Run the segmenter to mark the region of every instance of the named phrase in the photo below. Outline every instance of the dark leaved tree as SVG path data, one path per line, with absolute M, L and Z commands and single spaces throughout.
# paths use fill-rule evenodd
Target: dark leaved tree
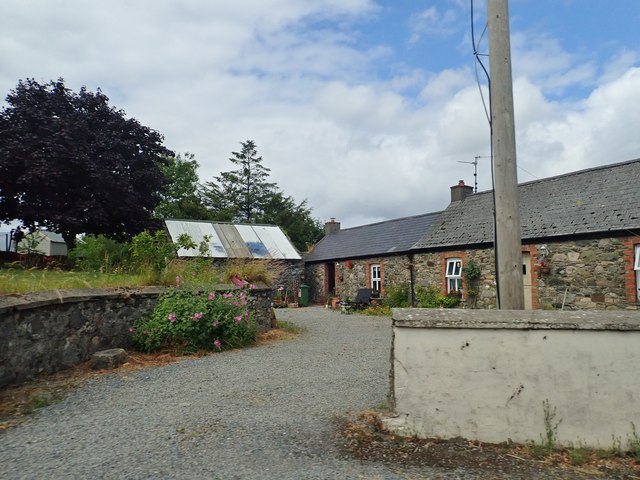
M 18 219 L 28 229 L 42 227 L 61 233 L 70 247 L 79 233 L 100 234 L 119 239 L 126 239 L 153 225 L 153 211 L 161 199 L 160 193 L 167 182 L 158 165 L 163 156 L 174 154 L 162 145 L 163 137 L 157 132 L 126 116 L 124 112 L 108 106 L 108 99 L 101 91 L 89 92 L 84 86 L 77 94 L 66 88 L 62 79 L 44 84 L 28 79 L 20 83 L 6 98 L 7 105 L 0 113 L 0 221 Z

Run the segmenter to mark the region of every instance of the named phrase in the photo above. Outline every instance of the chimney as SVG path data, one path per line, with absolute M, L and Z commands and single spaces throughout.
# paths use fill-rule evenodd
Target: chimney
M 340 222 L 335 222 L 335 218 L 331 218 L 329 222 L 326 222 L 324 227 L 325 235 L 329 235 L 334 233 L 340 231 Z
M 465 185 L 464 180 L 459 180 L 458 185 L 450 187 L 451 191 L 451 202 L 460 201 L 464 200 L 467 196 L 473 193 L 473 187 Z

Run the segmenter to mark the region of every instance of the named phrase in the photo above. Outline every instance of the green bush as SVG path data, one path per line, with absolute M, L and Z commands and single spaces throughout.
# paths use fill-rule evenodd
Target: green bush
M 131 271 L 131 254 L 129 244 L 110 239 L 102 235 L 88 235 L 77 241 L 76 247 L 69 253 L 69 257 L 75 260 L 76 267 L 84 271 L 94 271 L 104 273 L 123 273 Z
M 442 307 L 447 308 L 452 308 L 457 306 L 461 299 L 455 295 L 443 295 L 436 287 L 430 287 L 426 288 L 422 286 L 416 286 L 416 300 L 418 308 L 438 308 Z
M 397 285 L 389 285 L 385 290 L 385 302 L 387 306 L 394 308 L 405 308 L 410 307 L 410 288 L 409 284 L 405 282 Z
M 136 261 L 139 271 L 145 270 L 149 271 L 152 280 L 158 280 L 162 272 L 175 256 L 175 246 L 167 234 L 163 230 L 158 230 L 152 234 L 146 230 L 134 237 L 131 243 L 131 250 L 133 257 Z
M 259 329 L 248 308 L 248 290 L 240 290 L 232 293 L 206 292 L 191 288 L 181 289 L 172 289 L 160 297 L 151 315 L 137 322 L 132 329 L 133 341 L 140 350 L 150 352 L 165 348 L 170 348 L 182 351 L 217 350 L 240 347 L 254 342 Z

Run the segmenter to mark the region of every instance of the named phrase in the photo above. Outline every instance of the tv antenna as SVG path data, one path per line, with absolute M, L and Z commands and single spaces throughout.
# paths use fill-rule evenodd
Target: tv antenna
M 489 156 L 479 156 L 479 155 L 474 157 L 474 161 L 473 162 L 465 161 L 458 161 L 458 163 L 462 163 L 475 165 L 474 166 L 474 193 L 477 193 L 478 189 L 478 180 L 477 171 L 478 159 L 483 158 L 492 158 Z

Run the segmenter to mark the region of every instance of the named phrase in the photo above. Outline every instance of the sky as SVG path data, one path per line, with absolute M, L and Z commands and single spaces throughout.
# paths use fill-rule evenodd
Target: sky
M 484 103 L 488 101 L 486 76 L 473 55 L 472 27 L 479 57 L 489 70 L 486 0 L 475 0 L 472 23 L 471 0 L 93 0 L 1 0 L 0 5 L 0 99 L 4 99 L 21 79 L 32 78 L 43 83 L 63 77 L 68 88 L 101 89 L 113 106 L 165 136 L 165 146 L 178 153 L 192 152 L 200 165 L 200 181 L 205 182 L 234 167 L 228 160 L 245 140 L 254 140 L 274 183 L 298 201 L 307 200 L 314 216 L 323 222 L 335 217 L 343 228 L 446 209 L 450 199 L 450 187 L 461 179 L 473 186 L 475 160 L 479 191 L 491 189 L 490 134 Z M 518 172 L 519 182 L 640 158 L 640 0 L 510 0 L 509 5 Z

